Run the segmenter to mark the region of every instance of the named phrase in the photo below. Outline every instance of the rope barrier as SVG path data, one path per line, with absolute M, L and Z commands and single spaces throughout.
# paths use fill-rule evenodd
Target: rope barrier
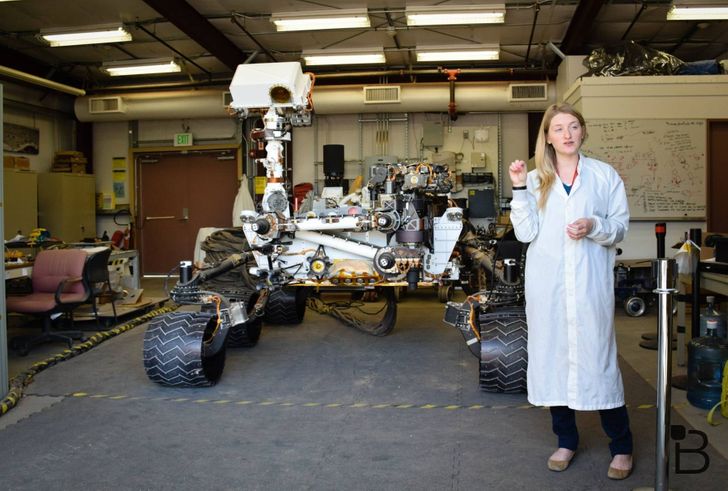
M 32 382 L 35 375 L 59 363 L 75 357 L 97 346 L 107 340 L 132 329 L 160 315 L 176 310 L 176 307 L 164 307 L 152 311 L 125 324 L 107 331 L 98 332 L 82 343 L 76 344 L 71 348 L 43 360 L 35 363 L 28 369 L 9 380 L 9 390 L 4 399 L 0 400 L 0 418 L 17 405 L 24 393 L 24 389 Z

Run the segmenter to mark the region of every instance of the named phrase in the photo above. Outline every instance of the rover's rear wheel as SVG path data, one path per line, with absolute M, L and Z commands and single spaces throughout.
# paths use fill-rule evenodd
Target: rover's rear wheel
M 528 357 L 527 352 L 527 328 L 524 308 L 513 308 L 508 310 L 481 314 L 479 320 L 481 339 L 480 366 L 480 387 L 482 391 L 512 393 L 525 392 L 527 388 L 526 383 Z

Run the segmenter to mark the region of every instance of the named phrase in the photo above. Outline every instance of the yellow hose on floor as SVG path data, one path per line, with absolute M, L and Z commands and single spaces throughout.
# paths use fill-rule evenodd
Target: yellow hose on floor
M 35 363 L 27 370 L 12 378 L 9 382 L 9 390 L 4 399 L 0 400 L 0 418 L 17 405 L 19 401 L 23 396 L 24 389 L 32 382 L 35 375 L 52 366 L 81 354 L 109 339 L 121 334 L 162 314 L 174 311 L 178 307 L 164 307 L 152 311 L 125 324 L 109 330 L 96 333 L 87 340 L 44 360 Z
M 728 361 L 724 366 L 722 377 L 722 382 L 721 401 L 714 406 L 709 412 L 707 418 L 708 423 L 714 426 L 721 424 L 719 422 L 714 421 L 714 414 L 716 410 L 720 405 L 721 409 L 721 413 L 724 418 L 728 418 Z

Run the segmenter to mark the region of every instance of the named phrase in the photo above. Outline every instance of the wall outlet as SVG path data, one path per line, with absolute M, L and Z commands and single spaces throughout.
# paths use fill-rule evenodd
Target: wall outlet
M 469 139 L 469 130 L 463 130 L 463 139 L 465 140 Z

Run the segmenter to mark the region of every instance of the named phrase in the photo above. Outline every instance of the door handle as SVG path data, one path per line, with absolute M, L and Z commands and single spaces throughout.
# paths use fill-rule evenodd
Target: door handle
M 182 211 L 182 219 L 185 220 L 189 220 L 189 208 L 183 208 Z
M 175 219 L 177 217 L 173 216 L 146 216 L 145 219 L 146 221 L 157 220 Z

